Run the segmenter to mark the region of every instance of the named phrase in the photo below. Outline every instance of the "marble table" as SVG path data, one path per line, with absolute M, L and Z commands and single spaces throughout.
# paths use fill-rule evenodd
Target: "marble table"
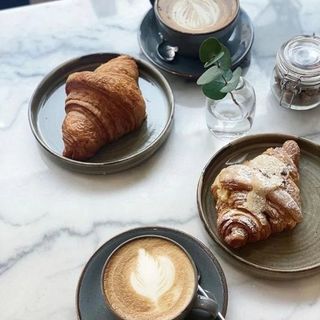
M 66 0 L 0 11 L 0 226 L 0 320 L 75 320 L 75 290 L 81 270 L 92 253 L 109 238 L 130 228 L 147 225 L 160 225 L 181 229 L 199 238 L 215 251 L 214 243 L 208 238 L 198 216 L 195 193 L 200 172 L 208 160 L 226 142 L 215 139 L 206 128 L 204 109 L 204 98 L 197 86 L 182 79 L 166 75 L 174 91 L 176 102 L 175 124 L 171 135 L 166 144 L 149 160 L 137 167 L 122 173 L 106 176 L 87 176 L 69 172 L 47 161 L 41 153 L 29 127 L 27 116 L 28 103 L 33 91 L 43 76 L 60 63 L 73 57 L 96 52 L 123 52 L 144 58 L 139 50 L 137 35 L 139 23 L 150 6 L 148 0 Z M 246 78 L 253 83 L 257 94 L 257 111 L 251 133 L 280 132 L 304 136 L 320 143 L 320 108 L 305 112 L 288 111 L 275 105 L 270 96 L 269 83 L 277 49 L 283 41 L 296 34 L 308 34 L 319 31 L 320 12 L 317 8 L 318 0 L 244 0 L 240 3 L 253 19 L 256 34 L 252 63 Z M 257 320 L 320 319 L 320 274 L 310 278 L 291 281 L 264 280 L 239 270 L 217 255 L 225 272 L 229 288 L 228 320 L 248 319 Z

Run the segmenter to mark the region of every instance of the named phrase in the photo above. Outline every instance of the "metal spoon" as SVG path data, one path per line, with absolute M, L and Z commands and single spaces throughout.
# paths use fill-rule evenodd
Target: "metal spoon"
M 167 62 L 170 62 L 174 60 L 176 53 L 180 49 L 176 46 L 172 46 L 166 43 L 164 39 L 163 40 L 163 36 L 159 31 L 159 36 L 161 40 L 161 41 L 157 46 L 156 50 L 159 57 L 163 60 Z
M 209 298 L 215 301 L 216 300 L 212 297 L 209 297 L 205 290 L 200 286 L 200 279 L 201 277 L 199 271 L 198 272 L 198 292 L 204 296 L 204 297 Z M 225 320 L 225 319 L 221 313 L 219 312 L 217 312 L 216 318 L 221 320 Z

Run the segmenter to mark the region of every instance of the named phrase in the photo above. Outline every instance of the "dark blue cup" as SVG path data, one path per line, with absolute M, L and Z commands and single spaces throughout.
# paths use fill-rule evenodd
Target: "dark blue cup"
M 189 33 L 176 30 L 164 23 L 160 16 L 158 12 L 158 6 L 157 4 L 159 0 L 149 0 L 153 6 L 155 16 L 157 24 L 158 24 L 159 36 L 163 44 L 173 48 L 181 55 L 196 58 L 198 58 L 199 53 L 199 49 L 202 42 L 208 38 L 212 37 L 216 38 L 229 48 L 231 55 L 238 45 L 240 32 L 236 32 L 235 28 L 238 24 L 240 19 L 240 8 L 239 1 L 235 0 L 237 7 L 236 13 L 234 17 L 230 22 L 230 23 L 224 26 L 220 29 L 211 32 L 201 33 Z

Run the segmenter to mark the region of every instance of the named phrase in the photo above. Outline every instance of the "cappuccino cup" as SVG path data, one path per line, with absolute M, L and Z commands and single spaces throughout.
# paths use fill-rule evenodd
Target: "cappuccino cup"
M 105 300 L 106 305 L 116 318 L 127 320 L 183 320 L 192 309 L 199 309 L 216 317 L 217 307 L 216 301 L 198 294 L 198 273 L 194 262 L 186 250 L 176 242 L 166 237 L 155 235 L 134 237 L 123 243 L 113 251 L 106 261 L 101 276 L 101 287 Z
M 198 58 L 200 45 L 205 40 L 210 37 L 216 38 L 231 49 L 228 45 L 228 41 L 239 21 L 240 11 L 239 0 L 152 0 L 153 8 L 162 44 L 174 48 L 175 51 L 184 56 Z M 157 49 L 159 55 L 159 46 Z

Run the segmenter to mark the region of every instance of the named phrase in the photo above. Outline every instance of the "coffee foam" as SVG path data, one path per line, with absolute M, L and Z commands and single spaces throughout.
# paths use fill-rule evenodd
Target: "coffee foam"
M 156 303 L 162 295 L 173 287 L 175 278 L 175 267 L 169 256 L 153 256 L 148 253 L 145 249 L 142 248 L 138 250 L 138 255 L 137 262 L 135 270 L 131 273 L 130 280 L 131 287 L 139 294 L 148 298 Z
M 194 0 L 192 1 L 179 1 L 173 2 L 172 9 L 173 14 L 174 12 L 174 19 L 177 24 L 183 28 L 193 30 L 202 29 L 214 24 L 218 21 L 220 14 L 220 9 L 216 2 L 209 0 Z
M 168 0 L 158 0 L 157 9 L 161 18 L 165 24 L 181 32 L 198 33 L 212 32 L 225 26 L 232 21 L 236 14 L 237 8 L 237 1 L 233 0 L 174 0 L 176 1 Z
M 193 297 L 195 285 L 195 277 L 193 267 L 187 255 L 178 246 L 171 242 L 164 239 L 148 237 L 131 241 L 119 249 L 112 257 L 105 270 L 104 279 L 104 289 L 108 302 L 121 318 L 127 320 L 163 320 L 175 318 L 182 311 L 187 307 Z

